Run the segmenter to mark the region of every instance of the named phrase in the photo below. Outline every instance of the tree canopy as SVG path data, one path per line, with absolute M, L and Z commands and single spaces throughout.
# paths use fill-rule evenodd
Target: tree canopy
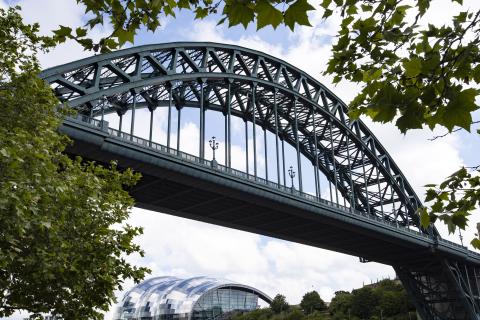
M 275 313 L 280 313 L 283 311 L 287 311 L 290 307 L 287 301 L 285 296 L 280 294 L 277 294 L 273 299 L 270 306 L 271 310 Z
M 34 54 L 41 50 L 47 50 L 53 43 L 51 39 L 38 36 L 38 25 L 25 25 L 15 8 L 0 9 L 0 108 L 0 234 L 0 317 L 6 317 L 18 310 L 30 311 L 33 317 L 40 317 L 40 313 L 49 313 L 65 319 L 103 319 L 103 311 L 107 311 L 115 298 L 114 291 L 120 288 L 124 279 L 131 278 L 140 281 L 148 270 L 131 265 L 124 259 L 131 254 L 143 254 L 142 250 L 133 242 L 133 238 L 143 230 L 123 224 L 134 202 L 127 190 L 136 183 L 140 176 L 130 170 L 118 171 L 115 162 L 106 167 L 77 158 L 72 159 L 65 152 L 70 143 L 69 139 L 58 131 L 63 118 L 72 112 L 66 107 L 58 107 L 59 103 L 48 84 L 38 78 L 38 63 Z
M 315 291 L 308 292 L 303 296 L 301 302 L 300 301 L 300 306 L 304 313 L 309 314 L 313 313 L 315 311 L 322 311 L 326 309 L 326 305 L 325 303 L 321 298 L 317 291 L 313 290 Z
M 264 308 L 243 314 L 235 315 L 232 320 L 327 320 L 341 320 L 350 319 L 354 320 L 365 319 L 380 319 L 380 315 L 384 320 L 407 319 L 415 317 L 415 308 L 410 304 L 405 290 L 398 280 L 391 280 L 387 279 L 376 283 L 352 290 L 352 292 L 342 291 L 337 291 L 331 301 L 327 309 L 325 304 L 320 308 L 315 310 L 308 308 L 310 302 L 322 300 L 316 291 L 308 292 L 304 295 L 299 306 L 292 305 L 288 309 L 284 309 L 280 312 L 275 312 L 272 305 L 268 308 Z
M 310 26 L 308 13 L 313 10 L 321 10 L 326 21 L 336 14 L 341 21 L 336 39 L 325 73 L 334 76 L 334 82 L 346 80 L 359 84 L 361 90 L 350 105 L 350 116 L 356 118 L 363 115 L 381 123 L 392 122 L 404 133 L 413 129 L 443 127 L 449 132 L 460 130 L 470 130 L 474 120 L 472 114 L 479 109 L 480 59 L 480 10 L 463 7 L 452 20 L 439 23 L 427 20 L 432 0 L 409 1 L 405 0 L 384 0 L 380 1 L 362 0 L 323 0 L 317 8 L 305 0 L 161 0 L 155 1 L 133 0 L 76 0 L 84 5 L 89 19 L 85 25 L 74 30 L 67 26 L 61 26 L 55 31 L 57 43 L 71 39 L 78 42 L 87 50 L 106 52 L 117 48 L 128 42 L 133 43 L 136 34 L 142 26 L 153 32 L 158 29 L 164 17 L 175 17 L 177 10 L 192 10 L 198 20 L 212 15 L 217 18 L 219 24 L 225 23 L 229 26 L 256 24 L 257 29 L 285 25 L 293 31 L 297 25 Z M 457 227 L 464 229 L 472 210 L 480 206 L 480 186 L 476 177 L 480 170 L 478 166 L 457 171 L 441 185 L 428 185 L 427 202 L 432 202 L 429 208 L 422 208 L 419 212 L 424 228 L 439 219 L 448 225 L 449 232 L 454 232 Z M 91 29 L 110 23 L 114 29 L 110 35 L 95 42 L 89 36 Z M 444 6 L 462 5 L 463 0 L 449 0 Z M 472 245 L 480 249 L 480 239 L 473 239 Z

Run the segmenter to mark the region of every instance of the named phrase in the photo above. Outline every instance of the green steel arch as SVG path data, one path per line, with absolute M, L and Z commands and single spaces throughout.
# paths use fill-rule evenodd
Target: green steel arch
M 435 228 L 422 229 L 416 212 L 422 203 L 389 154 L 362 121 L 348 118 L 348 107 L 326 87 L 306 73 L 279 59 L 257 51 L 230 45 L 211 43 L 171 43 L 140 46 L 87 58 L 43 71 L 40 76 L 51 84 L 58 98 L 76 109 L 82 117 L 102 119 L 107 113 L 117 113 L 120 118 L 120 128 L 114 133 L 121 134 L 122 117 L 129 109 L 134 119 L 135 110 L 146 107 L 151 112 L 149 144 L 152 144 L 153 113 L 156 108 L 169 108 L 168 137 L 170 137 L 170 110 L 175 107 L 179 110 L 185 107 L 200 108 L 200 124 L 199 159 L 205 162 L 205 110 L 212 110 L 224 114 L 226 143 L 224 170 L 231 172 L 231 117 L 238 117 L 251 124 L 254 137 L 256 129 L 275 134 L 277 182 L 273 184 L 281 190 L 280 159 L 280 145 L 289 144 L 296 150 L 300 195 L 345 211 L 356 212 L 387 224 L 397 226 L 398 233 L 408 231 L 412 240 L 419 237 L 431 248 L 433 260 L 429 262 L 427 258 L 393 265 L 423 319 L 480 319 L 479 257 L 466 249 L 442 239 Z M 301 156 L 309 160 L 314 169 L 316 197 L 303 194 Z M 336 194 L 336 204 L 320 198 L 320 172 L 329 180 Z M 254 180 L 257 181 L 256 137 L 253 141 Z M 339 207 L 338 192 L 348 203 L 348 208 Z M 175 149 L 168 138 L 166 150 Z M 262 183 L 269 184 L 268 171 Z M 132 125 L 130 138 L 135 132 Z
M 88 58 L 44 71 L 41 76 L 52 84 L 59 98 L 83 113 L 97 115 L 101 112 L 102 97 L 107 96 L 112 107 L 104 112 L 117 112 L 121 114 L 132 107 L 135 98 L 136 108 L 145 107 L 153 109 L 159 106 L 167 106 L 170 100 L 181 106 L 201 107 L 240 117 L 276 134 L 295 148 L 323 172 L 341 194 L 356 209 L 402 225 L 437 236 L 436 229 L 422 230 L 416 210 L 422 204 L 390 155 L 362 121 L 348 118 L 348 107 L 332 92 L 308 74 L 279 59 L 257 51 L 224 44 L 208 43 L 172 43 L 166 44 L 141 46 Z M 201 145 L 200 156 L 205 152 Z

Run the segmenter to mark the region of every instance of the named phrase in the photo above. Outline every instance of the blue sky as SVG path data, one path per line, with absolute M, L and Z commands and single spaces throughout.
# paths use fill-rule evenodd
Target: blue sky
M 161 214 L 134 208 L 129 223 L 145 227 L 145 234 L 137 240 L 146 251 L 146 258 L 133 257 L 132 262 L 148 266 L 153 270 L 152 276 L 171 275 L 182 277 L 201 275 L 218 276 L 251 285 L 273 296 L 277 293 L 283 293 L 291 303 L 298 303 L 305 292 L 315 288 L 327 302 L 337 290 L 348 290 L 385 277 L 393 277 L 394 273 L 391 267 L 373 263 L 361 264 L 357 258 L 319 249 Z M 241 27 L 216 26 L 216 20 L 211 18 L 201 21 L 194 21 L 192 14 L 186 11 L 179 12 L 176 19 L 167 19 L 156 33 L 142 31 L 136 36 L 135 45 L 180 41 L 209 41 L 231 43 L 259 50 L 277 56 L 302 69 L 322 82 L 346 102 L 350 101 L 359 89 L 357 85 L 343 82 L 334 87 L 331 83 L 331 78 L 322 75 L 330 50 L 330 45 L 339 19 L 334 17 L 328 24 L 322 23 L 320 11 L 311 15 L 312 27 L 301 27 L 294 33 L 283 27 L 277 29 L 265 28 L 258 32 L 251 25 L 246 31 Z M 402 136 L 393 125 L 373 124 L 366 118 L 368 125 L 393 157 L 421 198 L 424 191 L 422 186 L 428 183 L 437 182 L 463 165 L 478 165 L 479 161 L 480 136 L 461 132 L 433 141 L 427 140 L 434 135 L 442 134 L 445 130 L 437 130 L 433 133 L 425 130 L 416 130 Z M 30 22 L 39 21 L 44 33 L 59 25 L 82 25 L 83 9 L 78 7 L 75 0 L 22 0 L 14 2 L 22 5 L 24 18 Z M 73 43 L 66 43 L 54 51 L 40 57 L 42 66 L 48 67 L 89 56 Z M 196 149 L 190 143 L 199 132 L 193 120 L 194 115 L 186 116 L 182 115 L 182 127 L 181 144 L 186 148 Z M 429 17 L 434 22 L 444 21 L 451 12 L 438 3 Z M 91 35 L 98 38 L 109 31 L 107 26 L 105 30 L 95 30 Z M 156 121 L 165 124 L 165 113 L 157 112 Z M 245 149 L 239 141 L 236 153 L 242 157 Z M 466 233 L 466 238 L 474 236 L 474 222 Z M 472 218 L 473 222 L 480 221 L 480 215 L 478 211 Z M 159 129 L 158 138 L 163 140 L 164 132 Z M 222 136 L 213 131 L 207 131 L 207 137 L 214 134 Z M 458 235 L 452 235 L 448 237 L 458 242 Z M 478 2 L 470 1 L 467 5 L 478 6 Z M 445 228 L 440 225 L 441 233 L 446 236 Z M 6 1 L 0 0 L 0 5 L 5 7 Z

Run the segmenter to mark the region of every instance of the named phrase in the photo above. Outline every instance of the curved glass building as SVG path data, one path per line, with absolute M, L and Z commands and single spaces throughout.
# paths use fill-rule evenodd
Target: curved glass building
M 208 320 L 228 318 L 230 314 L 238 312 L 245 312 L 257 309 L 259 298 L 270 304 L 271 299 L 265 294 L 254 288 L 225 280 L 206 277 L 197 277 L 186 279 L 181 279 L 174 277 L 157 277 L 146 280 L 134 287 L 125 294 L 116 311 L 114 320 L 132 319 L 139 320 Z

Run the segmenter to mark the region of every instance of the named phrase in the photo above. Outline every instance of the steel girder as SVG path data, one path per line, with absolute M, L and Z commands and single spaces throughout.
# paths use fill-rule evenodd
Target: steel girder
M 178 107 L 200 107 L 201 100 L 205 102 L 203 107 L 240 117 L 270 131 L 297 149 L 319 169 L 351 205 L 356 209 L 434 236 L 438 235 L 435 229 L 422 230 L 416 211 L 421 202 L 398 167 L 382 145 L 361 121 L 349 119 L 347 106 L 328 89 L 309 75 L 285 62 L 263 53 L 235 46 L 212 43 L 173 43 L 137 47 L 92 57 L 42 71 L 41 77 L 51 83 L 58 97 L 84 114 L 96 115 L 100 112 L 103 96 L 108 97 L 110 108 L 101 112 L 116 112 L 121 115 L 131 108 L 135 97 L 136 108 L 147 107 L 151 110 L 168 105 L 170 100 Z
M 480 319 L 480 313 L 479 297 L 480 293 L 479 288 L 480 285 L 478 276 L 480 271 L 480 267 L 455 260 L 441 259 L 437 261 L 432 261 L 418 269 L 412 270 L 411 268 L 399 267 L 395 267 L 395 271 L 410 295 L 411 299 L 422 319 L 449 320 L 459 320 Z

